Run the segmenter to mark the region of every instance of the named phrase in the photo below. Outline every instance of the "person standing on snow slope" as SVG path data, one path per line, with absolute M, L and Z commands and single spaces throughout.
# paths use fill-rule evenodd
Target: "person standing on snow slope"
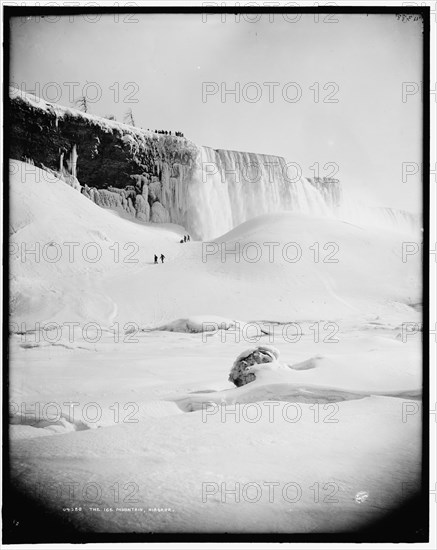
M 154 263 L 157 264 L 158 262 L 158 257 L 155 253 L 154 258 Z
M 161 262 L 164 263 L 164 261 L 165 257 L 162 253 L 160 257 L 161 258 Z

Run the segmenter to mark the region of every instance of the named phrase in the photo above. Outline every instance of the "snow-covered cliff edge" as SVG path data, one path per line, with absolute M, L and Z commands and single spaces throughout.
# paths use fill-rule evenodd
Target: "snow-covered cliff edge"
M 339 191 L 338 182 L 324 182 L 324 194 L 319 191 L 320 184 L 290 174 L 285 160 L 277 156 L 219 150 L 198 146 L 186 138 L 156 133 L 48 102 L 11 87 L 9 112 L 10 120 L 10 158 L 30 162 L 37 166 L 54 172 L 68 183 L 80 189 L 83 194 L 100 206 L 114 209 L 143 221 L 172 222 L 182 225 L 197 238 L 212 238 L 257 215 L 284 210 L 323 214 L 332 201 L 328 191 L 331 187 L 337 198 Z

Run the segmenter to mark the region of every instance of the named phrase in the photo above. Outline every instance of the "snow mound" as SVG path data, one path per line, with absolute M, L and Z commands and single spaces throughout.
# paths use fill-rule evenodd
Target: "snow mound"
M 229 330 L 237 327 L 237 323 L 236 321 L 216 316 L 191 316 L 193 317 L 178 319 L 165 324 L 155 329 L 159 331 L 179 332 L 186 333 L 193 333 L 214 332 L 218 330 Z
M 203 411 L 220 406 L 271 401 L 299 403 L 326 403 L 348 401 L 372 396 L 391 397 L 402 399 L 421 400 L 421 384 L 420 373 L 413 375 L 408 361 L 390 365 L 384 356 L 379 357 L 375 355 L 370 365 L 366 356 L 358 358 L 352 353 L 341 358 L 334 356 L 316 356 L 292 365 L 278 361 L 278 352 L 268 346 L 247 350 L 238 356 L 228 380 L 238 387 L 216 391 L 207 391 L 169 398 L 177 403 L 180 409 L 186 412 Z
M 26 412 L 25 414 L 21 413 L 10 415 L 9 422 L 11 426 L 15 426 L 15 434 L 18 438 L 27 436 L 23 434 L 31 433 L 31 437 L 45 436 L 68 433 L 74 431 L 81 431 L 95 428 L 92 424 L 70 418 L 70 415 L 63 413 L 56 417 L 50 418 L 47 414 L 47 417 L 43 417 L 37 414 Z M 42 430 L 39 433 L 30 431 L 29 427 L 35 429 Z

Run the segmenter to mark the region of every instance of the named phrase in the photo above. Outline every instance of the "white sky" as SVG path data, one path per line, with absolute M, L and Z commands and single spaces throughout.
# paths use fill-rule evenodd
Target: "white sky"
M 90 112 L 100 115 L 114 114 L 119 121 L 131 106 L 136 124 L 145 128 L 180 130 L 196 144 L 220 148 L 280 155 L 301 165 L 303 175 L 314 176 L 310 166 L 319 163 L 321 176 L 329 176 L 332 169 L 323 170 L 325 162 L 335 163 L 340 167 L 337 176 L 352 194 L 364 195 L 370 202 L 417 212 L 421 210 L 421 172 L 402 182 L 402 162 L 421 163 L 422 147 L 422 106 L 419 92 L 402 101 L 402 82 L 411 82 L 419 88 L 422 78 L 422 21 L 399 22 L 394 15 L 332 15 L 333 23 L 322 22 L 326 15 L 305 14 L 294 23 L 275 13 L 273 20 L 265 13 L 258 22 L 238 21 L 230 14 L 223 23 L 219 15 L 212 15 L 204 22 L 201 14 L 137 14 L 133 16 L 102 16 L 94 23 L 81 16 L 59 18 L 55 20 L 13 20 L 11 32 L 11 81 L 32 92 L 38 82 L 43 97 L 51 101 L 58 93 L 57 103 L 70 105 L 68 82 L 77 82 L 76 98 L 87 81 L 98 83 L 102 92 L 99 101 L 90 105 Z M 234 88 L 237 81 L 242 88 L 248 82 L 258 83 L 262 92 L 259 102 L 251 103 L 240 93 L 239 104 L 230 94 L 223 103 L 219 93 L 202 100 L 203 82 L 216 82 L 219 88 Z M 302 93 L 300 100 L 292 104 L 283 99 L 282 91 L 288 82 L 297 82 Z M 335 88 L 322 89 L 330 81 L 339 89 L 332 96 L 338 103 L 322 102 Z M 272 103 L 265 82 L 278 82 Z M 320 101 L 315 103 L 315 83 L 319 83 Z M 119 103 L 114 102 L 114 91 L 119 86 Z M 130 94 L 138 103 L 123 102 Z M 88 96 L 94 95 L 96 88 L 88 87 Z M 251 98 L 257 91 L 253 87 L 247 91 Z M 294 97 L 293 88 L 288 88 L 288 97 Z M 53 81 L 57 86 L 46 86 Z

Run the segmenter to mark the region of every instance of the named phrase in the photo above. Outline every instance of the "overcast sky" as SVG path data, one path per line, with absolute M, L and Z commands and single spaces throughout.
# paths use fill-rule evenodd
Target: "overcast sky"
M 114 114 L 119 121 L 131 106 L 136 125 L 152 129 L 180 130 L 195 143 L 219 148 L 279 155 L 302 166 L 303 175 L 314 176 L 315 163 L 319 163 L 321 176 L 334 175 L 336 164 L 344 188 L 367 197 L 370 203 L 421 211 L 421 173 L 402 180 L 402 162 L 420 163 L 422 151 L 422 105 L 418 91 L 422 78 L 422 21 L 399 22 L 394 15 L 333 15 L 327 23 L 325 15 L 288 16 L 264 14 L 254 23 L 228 14 L 224 23 L 219 15 L 209 15 L 205 22 L 200 14 L 129 15 L 106 15 L 93 22 L 80 16 L 38 20 L 13 19 L 11 33 L 11 81 L 32 91 L 37 83 L 44 99 L 71 106 L 68 82 L 77 82 L 74 96 L 79 98 L 86 83 L 98 83 L 100 97 L 96 103 L 89 102 L 90 112 L 100 115 Z M 240 82 L 240 93 L 222 98 L 220 93 L 234 88 Z M 84 90 L 91 100 L 96 94 L 97 88 L 92 85 Z M 403 82 L 408 84 L 412 95 L 402 98 Z M 202 95 L 206 82 L 211 95 Z M 126 103 L 133 98 L 138 103 Z

